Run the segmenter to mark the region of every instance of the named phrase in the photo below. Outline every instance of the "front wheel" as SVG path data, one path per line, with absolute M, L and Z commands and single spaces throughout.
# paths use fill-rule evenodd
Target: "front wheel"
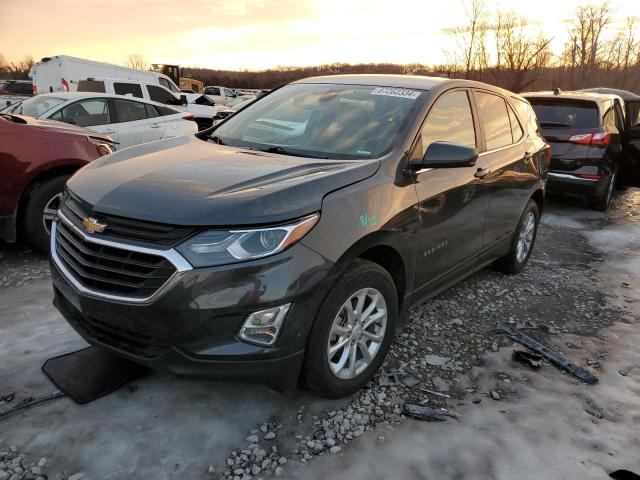
M 35 184 L 30 191 L 24 213 L 23 224 L 27 240 L 35 247 L 43 253 L 49 252 L 51 226 L 58 209 L 59 209 L 65 184 L 69 177 L 67 176 L 58 176 Z
M 347 267 L 331 289 L 319 311 L 310 335 L 303 373 L 303 381 L 308 387 L 322 395 L 331 398 L 339 398 L 358 391 L 367 383 L 379 368 L 388 352 L 394 332 L 398 313 L 398 303 L 397 292 L 394 281 L 388 272 L 377 264 L 364 260 L 357 260 Z
M 530 198 L 523 212 L 513 237 L 510 250 L 508 254 L 498 260 L 495 265 L 502 273 L 512 274 L 521 272 L 525 267 L 531 255 L 535 241 L 540 217 L 540 213 L 536 202 Z

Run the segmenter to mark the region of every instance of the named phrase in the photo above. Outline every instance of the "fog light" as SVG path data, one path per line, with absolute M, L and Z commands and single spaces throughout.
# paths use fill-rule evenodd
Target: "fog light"
M 273 345 L 276 340 L 287 313 L 290 310 L 291 303 L 280 306 L 252 313 L 245 321 L 239 333 L 240 338 L 247 341 L 263 345 Z

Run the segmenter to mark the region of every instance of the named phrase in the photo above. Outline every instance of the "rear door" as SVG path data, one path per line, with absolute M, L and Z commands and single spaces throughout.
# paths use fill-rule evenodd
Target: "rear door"
M 163 135 L 165 126 L 164 121 L 158 120 L 157 116 L 150 116 L 147 109 L 147 104 L 140 102 L 126 99 L 112 98 L 111 101 L 117 122 L 115 125 L 118 131 L 120 144 L 120 148 L 124 148 L 133 145 L 161 139 Z
M 526 133 L 525 119 L 519 118 L 508 100 L 492 91 L 474 90 L 474 96 L 483 131 L 483 151 L 481 155 L 482 160 L 489 163 L 491 171 L 484 181 L 491 190 L 491 199 L 483 239 L 483 248 L 491 257 L 493 247 L 503 246 L 510 242 L 525 206 L 532 194 L 538 181 L 538 172 L 535 155 L 540 147 Z
M 484 176 L 489 172 L 489 161 L 481 157 L 474 167 L 425 169 L 416 173 L 415 184 L 419 202 L 420 231 L 418 239 L 416 286 L 430 292 L 474 266 L 475 258 L 482 246 L 482 237 L 490 196 L 483 176 L 475 176 L 479 170 Z M 412 159 L 420 159 L 430 144 L 437 141 L 445 141 L 467 146 L 480 147 L 477 122 L 467 89 L 453 89 L 445 92 L 438 97 L 428 112 L 412 155 Z

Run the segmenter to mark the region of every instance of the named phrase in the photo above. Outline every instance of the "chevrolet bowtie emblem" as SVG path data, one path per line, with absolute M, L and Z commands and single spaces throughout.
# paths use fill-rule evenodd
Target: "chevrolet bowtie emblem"
M 90 234 L 98 233 L 102 233 L 106 229 L 107 225 L 105 224 L 101 224 L 95 219 L 90 217 L 83 219 L 82 224 L 86 232 Z

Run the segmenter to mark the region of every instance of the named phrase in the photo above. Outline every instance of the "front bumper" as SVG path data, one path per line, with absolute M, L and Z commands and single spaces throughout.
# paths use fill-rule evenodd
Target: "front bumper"
M 580 178 L 572 175 L 560 172 L 555 172 L 551 171 L 548 175 L 546 192 L 551 193 L 573 195 L 587 197 L 596 197 L 602 195 L 606 189 L 608 177 L 604 177 L 598 180 Z
M 279 391 L 296 384 L 302 364 L 307 337 L 320 304 L 328 286 L 328 276 L 333 263 L 299 243 L 286 251 L 272 257 L 227 266 L 196 269 L 183 272 L 160 296 L 142 304 L 104 298 L 79 289 L 63 270 L 56 259 L 52 257 L 52 276 L 55 294 L 54 304 L 75 330 L 88 342 L 151 368 L 169 371 L 181 376 L 195 376 L 237 381 L 264 383 Z M 253 312 L 289 302 L 293 303 L 274 347 L 254 345 L 239 340 L 237 334 L 248 315 Z M 55 240 L 51 248 L 55 253 Z

